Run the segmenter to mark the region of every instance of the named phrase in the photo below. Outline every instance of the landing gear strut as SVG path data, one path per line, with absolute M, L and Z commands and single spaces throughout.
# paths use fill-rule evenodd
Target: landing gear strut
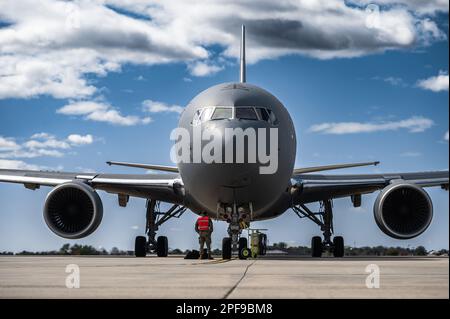
M 228 231 L 229 237 L 223 238 L 222 247 L 222 259 L 231 259 L 233 250 L 238 251 L 238 255 L 240 259 L 246 259 L 249 255 L 247 246 L 247 238 L 241 237 L 242 229 L 248 228 L 250 220 L 242 207 L 238 209 L 235 204 L 226 208 L 226 211 L 229 215 L 227 221 L 229 222 Z M 250 214 L 252 211 L 252 207 L 250 202 L 249 208 Z M 247 250 L 244 253 L 243 250 Z
M 178 218 L 186 211 L 186 207 L 173 204 L 166 212 L 161 212 L 160 207 L 160 202 L 155 200 L 149 199 L 146 204 L 146 231 L 147 239 L 143 236 L 137 236 L 135 240 L 135 257 L 145 257 L 148 252 L 155 252 L 158 257 L 166 257 L 168 254 L 168 239 L 164 236 L 160 236 L 156 237 L 156 234 L 160 226 L 171 218 Z
M 333 232 L 334 234 L 333 223 L 332 200 L 325 200 L 321 202 L 321 210 L 316 213 L 312 212 L 309 208 L 302 204 L 293 207 L 293 209 L 299 218 L 307 218 L 309 219 L 318 225 L 323 233 L 323 242 L 321 237 L 317 236 L 313 237 L 311 241 L 311 252 L 313 257 L 321 257 L 324 251 L 331 251 L 335 257 L 344 257 L 344 239 L 340 236 L 335 236 L 332 241 L 331 239 Z

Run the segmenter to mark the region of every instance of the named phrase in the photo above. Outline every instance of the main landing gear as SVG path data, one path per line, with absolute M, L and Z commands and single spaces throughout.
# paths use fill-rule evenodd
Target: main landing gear
M 135 257 L 145 257 L 148 252 L 155 252 L 158 257 L 167 257 L 168 253 L 168 240 L 166 236 L 160 236 L 156 237 L 156 233 L 160 226 L 171 218 L 179 218 L 186 210 L 185 206 L 173 205 L 165 212 L 161 212 L 160 207 L 160 202 L 155 200 L 149 199 L 146 204 L 146 234 L 148 238 L 141 236 L 137 236 L 135 240 Z
M 312 212 L 309 208 L 302 204 L 293 207 L 294 212 L 301 218 L 308 218 L 319 226 L 323 233 L 323 239 L 318 236 L 313 237 L 311 241 L 311 249 L 312 257 L 321 257 L 324 251 L 328 251 L 333 253 L 334 257 L 344 257 L 344 239 L 340 236 L 335 236 L 331 241 L 331 237 L 334 231 L 333 226 L 332 200 L 325 200 L 321 202 L 321 210 L 317 213 Z

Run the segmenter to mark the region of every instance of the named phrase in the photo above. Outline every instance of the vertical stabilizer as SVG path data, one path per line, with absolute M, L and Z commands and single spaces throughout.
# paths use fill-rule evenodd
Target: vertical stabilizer
M 246 67 L 245 48 L 245 25 L 242 25 L 241 43 L 240 54 L 240 81 L 241 83 L 245 83 L 246 81 Z

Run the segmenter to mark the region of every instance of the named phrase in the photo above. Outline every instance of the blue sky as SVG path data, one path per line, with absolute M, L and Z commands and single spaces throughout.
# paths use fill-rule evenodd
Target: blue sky
M 214 24 L 213 18 L 227 14 L 228 6 L 220 14 L 213 8 L 203 8 L 196 18 L 206 26 L 198 30 L 192 21 L 178 14 L 186 8 L 171 0 L 157 9 L 141 0 L 131 5 L 111 1 L 112 10 L 99 3 L 74 2 L 74 7 L 65 7 L 65 14 L 80 20 L 80 25 L 68 31 L 63 40 L 50 38 L 59 22 L 58 1 L 45 1 L 38 13 L 26 8 L 27 1 L 5 2 L 7 10 L 0 14 L 0 88 L 0 166 L 11 168 L 33 168 L 124 173 L 145 173 L 141 170 L 106 166 L 106 160 L 139 162 L 171 165 L 169 153 L 172 145 L 168 134 L 176 127 L 180 109 L 202 90 L 218 83 L 238 80 L 237 56 L 239 24 L 247 24 L 249 62 L 246 80 L 270 91 L 282 101 L 292 116 L 297 132 L 297 167 L 352 162 L 380 160 L 379 167 L 350 169 L 345 172 L 360 173 L 436 170 L 448 169 L 449 152 L 448 147 L 448 13 L 432 1 L 427 9 L 406 5 L 401 1 L 384 1 L 380 18 L 382 27 L 368 32 L 350 30 L 340 20 L 349 14 L 358 28 L 359 15 L 365 15 L 364 1 L 354 1 L 355 5 L 332 1 L 320 5 L 333 6 L 342 11 L 335 28 L 299 17 L 304 29 L 315 28 L 313 33 L 294 36 L 284 29 L 296 21 L 281 8 L 268 8 L 269 1 L 261 1 L 260 6 L 246 5 L 233 25 L 236 30 L 223 30 L 228 24 Z M 19 185 L 0 184 L 0 251 L 55 249 L 69 241 L 58 237 L 47 229 L 42 216 L 43 203 L 49 189 L 45 187 L 33 192 Z M 374 223 L 372 207 L 376 194 L 364 196 L 362 208 L 352 209 L 350 199 L 335 200 L 335 231 L 344 236 L 348 245 L 423 245 L 430 249 L 448 248 L 449 220 L 448 192 L 436 188 L 427 190 L 433 199 L 435 212 L 434 219 L 428 230 L 416 239 L 405 241 L 394 240 L 384 235 Z M 131 199 L 128 208 L 119 208 L 116 196 L 101 193 L 105 210 L 103 222 L 94 234 L 76 242 L 109 248 L 133 249 L 134 236 L 143 234 L 145 221 L 144 199 Z M 318 227 L 289 211 L 279 218 L 251 225 L 267 228 L 270 242 L 284 241 L 294 245 L 309 245 L 311 236 L 320 234 Z M 188 211 L 182 218 L 173 220 L 163 226 L 159 234 L 169 235 L 169 246 L 185 249 L 196 247 L 197 239 L 193 227 L 196 216 Z M 212 246 L 218 247 L 226 233 L 226 223 L 216 223 Z M 104 16 L 104 25 L 99 26 L 101 38 L 92 36 L 91 42 L 86 40 L 94 23 L 88 20 Z M 144 28 L 151 45 L 142 49 L 140 36 L 133 37 L 134 28 Z M 255 23 L 264 20 L 270 10 L 281 10 L 278 23 Z M 343 35 L 350 39 L 348 46 L 341 47 L 333 41 Z M 52 21 L 35 29 L 28 22 Z M 308 8 L 318 17 L 324 15 L 323 11 Z M 159 34 L 170 38 L 169 44 L 158 38 Z M 193 37 L 189 38 L 180 31 L 184 27 Z M 105 44 L 98 44 L 112 34 L 112 40 Z M 174 17 L 169 25 L 164 24 L 168 17 Z

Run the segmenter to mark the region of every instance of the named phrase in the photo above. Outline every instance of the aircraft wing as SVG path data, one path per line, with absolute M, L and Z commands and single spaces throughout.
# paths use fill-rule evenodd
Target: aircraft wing
M 86 173 L 75 173 L 44 171 L 0 169 L 0 182 L 18 183 L 23 184 L 26 188 L 34 190 L 41 186 L 55 186 L 72 181 L 81 181 L 86 183 L 95 189 L 102 190 L 107 192 L 121 195 L 155 199 L 176 204 L 180 204 L 183 202 L 184 192 L 182 181 L 178 174 L 137 174 L 133 175 L 129 174 L 108 174 Z
M 424 187 L 440 186 L 444 189 L 448 190 L 449 182 L 449 171 L 432 171 L 430 172 L 404 173 L 374 174 L 340 175 L 299 174 L 293 174 L 292 179 L 293 188 L 292 192 L 294 204 L 315 202 L 330 199 L 370 193 L 382 189 L 394 181 L 402 181 L 415 184 Z

